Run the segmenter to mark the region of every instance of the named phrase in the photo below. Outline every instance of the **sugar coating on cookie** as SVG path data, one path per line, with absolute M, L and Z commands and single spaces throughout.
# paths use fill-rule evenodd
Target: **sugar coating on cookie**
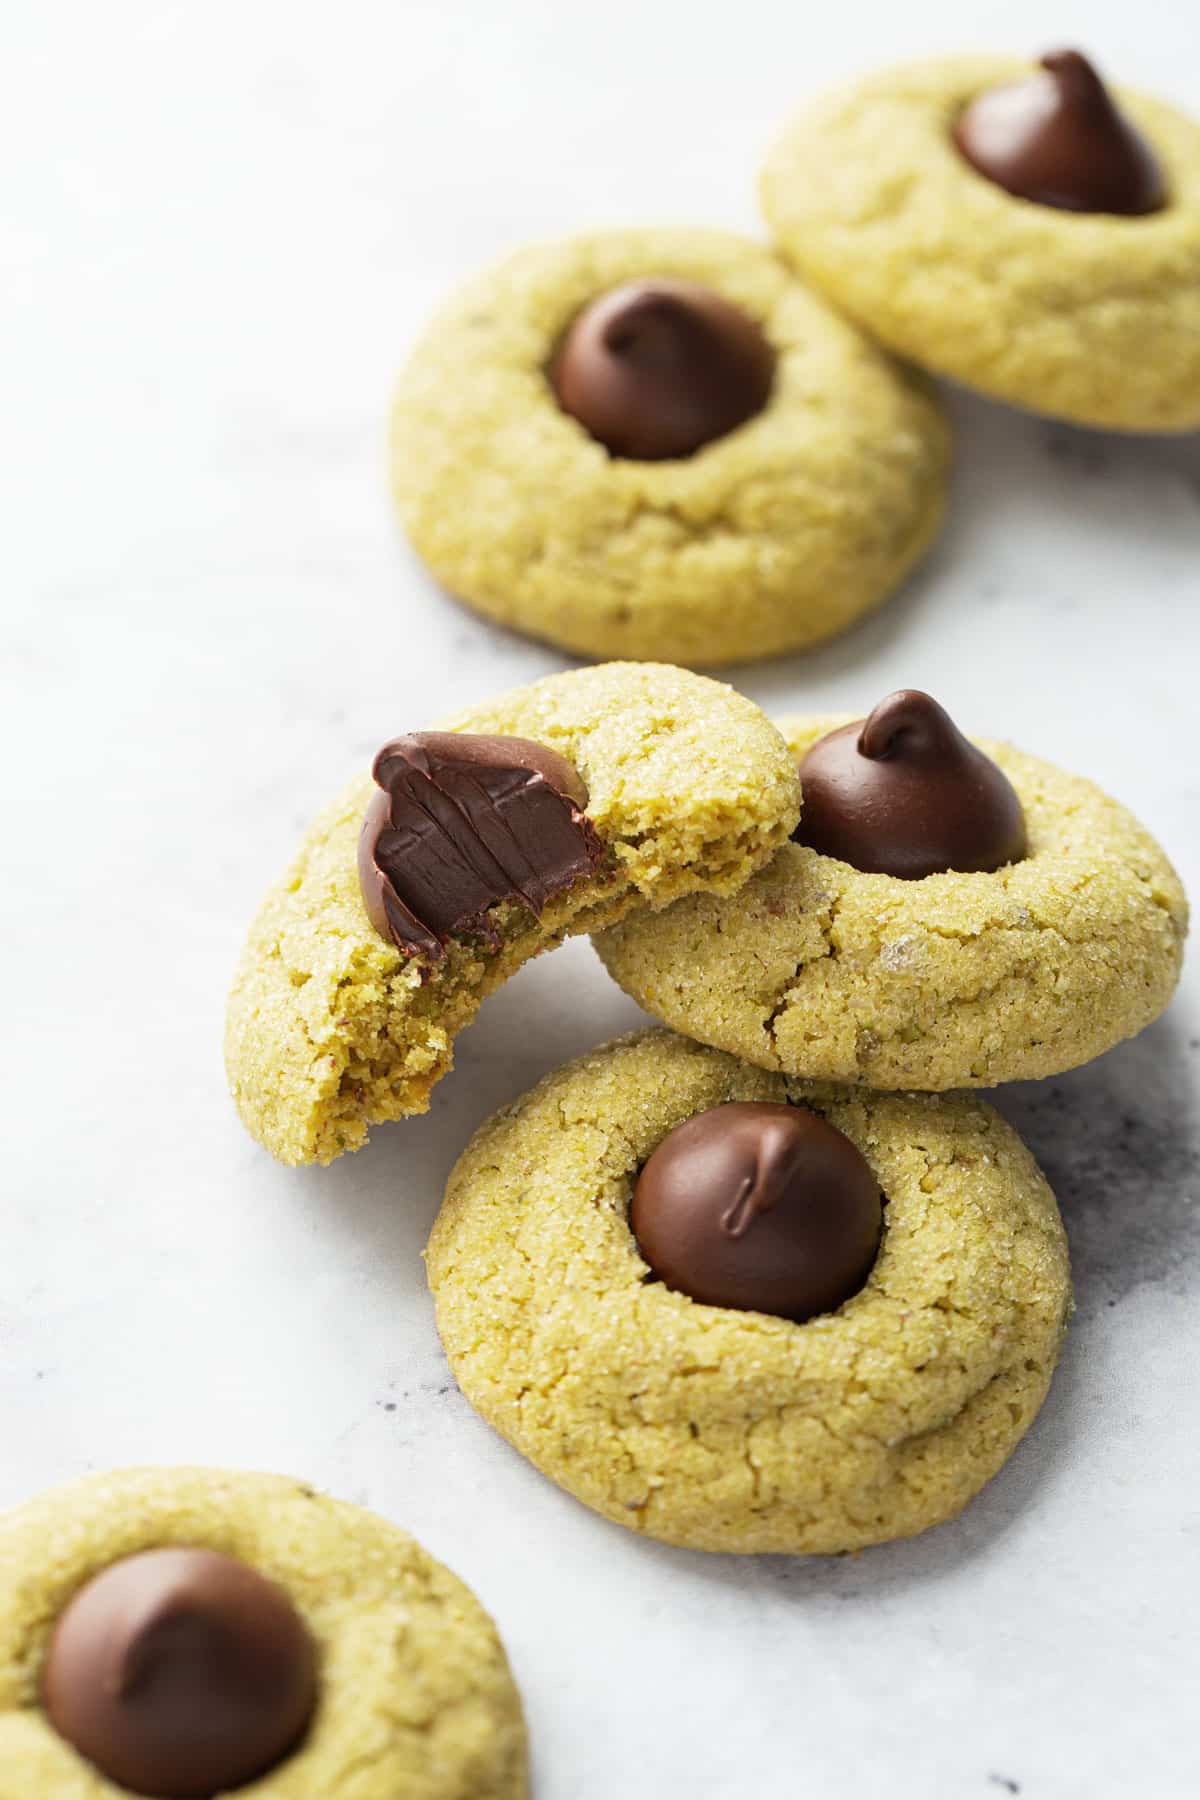
M 77 1590 L 119 1560 L 166 1547 L 206 1548 L 234 1557 L 277 1584 L 299 1612 L 317 1649 L 320 1691 L 316 1712 L 305 1739 L 287 1759 L 237 1792 L 285 1800 L 523 1800 L 528 1791 L 526 1738 L 520 1700 L 494 1625 L 467 1588 L 406 1533 L 380 1518 L 281 1477 L 192 1468 L 155 1468 L 95 1475 L 47 1493 L 0 1519 L 0 1800 L 71 1796 L 71 1800 L 104 1800 L 127 1793 L 85 1762 L 53 1729 L 40 1704 L 39 1681 L 54 1623 Z
M 1065 211 L 1014 196 L 973 168 L 954 143 L 954 125 L 979 94 L 1029 76 L 1035 65 L 1006 57 L 967 57 L 902 66 L 860 80 L 808 108 L 788 127 L 768 157 L 761 180 L 762 206 L 781 250 L 802 274 L 880 340 L 919 365 L 1031 410 L 1087 425 L 1134 431 L 1188 431 L 1200 426 L 1200 123 L 1151 98 L 1118 88 L 1119 106 L 1148 142 L 1164 171 L 1167 193 L 1163 209 L 1135 217 Z
M 581 775 L 588 791 L 586 816 L 605 845 L 605 859 L 592 877 L 551 900 L 538 916 L 516 900 L 492 909 L 490 943 L 477 935 L 453 940 L 433 967 L 382 939 L 368 920 L 356 865 L 357 841 L 373 784 L 366 773 L 353 781 L 310 829 L 292 866 L 267 896 L 250 931 L 228 1004 L 225 1045 L 227 1076 L 243 1122 L 258 1141 L 285 1163 L 326 1162 L 365 1143 L 369 1126 L 427 1110 L 430 1088 L 452 1067 L 452 1039 L 474 1016 L 482 999 L 530 957 L 571 935 L 611 923 L 633 907 L 660 906 L 699 889 L 732 893 L 785 842 L 799 815 L 795 765 L 780 735 L 753 704 L 723 685 L 682 670 L 654 665 L 616 663 L 549 677 L 449 721 L 452 730 L 526 737 L 560 752 Z
M 773 1070 L 882 1088 L 940 1090 L 1047 1076 L 1085 1063 L 1150 1023 L 1165 1007 L 1179 979 L 1188 916 L 1183 888 L 1163 851 L 1132 815 L 1091 783 L 1002 743 L 980 744 L 1012 782 L 1025 814 L 1029 854 L 1020 861 L 990 872 L 932 874 L 914 882 L 865 872 L 792 842 L 733 900 L 690 899 L 653 918 L 630 920 L 596 937 L 596 949 L 612 977 L 651 1014 L 677 1029 Z M 827 733 L 849 723 L 844 716 L 781 722 L 796 759 Z
M 949 449 L 947 425 L 933 396 L 799 283 L 770 251 L 734 235 L 702 230 L 643 230 L 597 234 L 525 250 L 474 281 L 434 319 L 402 377 L 394 412 L 391 474 L 400 511 L 416 548 L 443 585 L 480 612 L 579 653 L 711 665 L 802 649 L 844 629 L 893 590 L 930 542 L 941 518 Z M 756 416 L 686 457 L 657 462 L 615 457 L 558 404 L 549 376 L 561 339 L 587 304 L 622 284 L 656 277 L 702 285 L 758 323 L 777 355 L 769 397 Z
M 915 1533 L 955 1515 L 1009 1457 L 1045 1398 L 1071 1305 L 1066 1241 L 1053 1196 L 1025 1147 L 991 1107 L 966 1096 L 887 1095 L 795 1082 L 660 1030 L 612 1043 L 560 1069 L 481 1128 L 453 1171 L 426 1255 L 439 1332 L 460 1387 L 479 1413 L 545 1474 L 606 1517 L 646 1535 L 699 1550 L 755 1552 L 840 1552 Z M 795 1102 L 816 1110 L 857 1146 L 876 1174 L 885 1197 L 883 1245 L 864 1287 L 836 1310 L 801 1322 L 703 1305 L 651 1278 L 628 1224 L 637 1171 L 671 1130 L 694 1115 L 731 1101 Z

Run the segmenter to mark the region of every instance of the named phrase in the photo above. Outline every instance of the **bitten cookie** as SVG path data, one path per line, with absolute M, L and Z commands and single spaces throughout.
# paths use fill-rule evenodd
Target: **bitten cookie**
M 377 785 L 364 773 L 315 821 L 290 869 L 268 895 L 250 931 L 228 1004 L 225 1053 L 232 1094 L 249 1132 L 284 1163 L 326 1162 L 365 1143 L 369 1125 L 427 1110 L 430 1089 L 452 1066 L 452 1039 L 474 1016 L 482 999 L 527 959 L 567 936 L 613 922 L 633 907 L 659 906 L 700 888 L 730 893 L 767 861 L 795 825 L 799 802 L 795 766 L 780 735 L 753 704 L 719 683 L 668 666 L 615 664 L 550 677 L 456 718 L 448 731 L 398 739 L 376 758 Z
M 460 1387 L 479 1413 L 546 1475 L 610 1520 L 673 1544 L 712 1551 L 837 1553 L 916 1533 L 955 1515 L 1002 1466 L 1033 1419 L 1048 1390 L 1070 1306 L 1066 1242 L 1053 1197 L 1025 1147 L 991 1108 L 965 1096 L 885 1095 L 797 1083 L 659 1030 L 604 1046 L 556 1072 L 481 1128 L 453 1171 L 426 1255 L 439 1332 Z
M 599 234 L 527 249 L 477 279 L 434 319 L 403 375 L 394 411 L 392 465 L 395 494 L 413 544 L 443 585 L 484 615 L 578 653 L 712 665 L 806 648 L 841 631 L 895 588 L 930 542 L 941 519 L 948 458 L 947 426 L 933 396 L 807 290 L 763 247 L 729 234 L 698 230 L 641 230 Z
M 886 344 L 924 366 L 1017 405 L 1087 425 L 1134 431 L 1184 432 L 1200 426 L 1200 124 L 1161 102 L 1123 89 L 1111 95 L 1078 52 L 1059 52 L 1038 66 L 1005 58 L 955 58 L 888 70 L 849 86 L 803 112 L 775 146 L 762 174 L 762 205 L 781 248 L 802 274 Z
M 115 1800 L 127 1795 L 209 1796 L 233 1791 L 253 1800 L 520 1800 L 528 1793 L 526 1740 L 520 1700 L 494 1625 L 467 1589 L 401 1529 L 282 1477 L 160 1467 L 97 1475 L 49 1492 L 0 1519 L 0 1800 Z
M 940 1090 L 1046 1076 L 1087 1062 L 1146 1025 L 1165 1008 L 1179 978 L 1188 913 L 1182 886 L 1162 850 L 1130 814 L 1091 783 L 1003 744 L 988 743 L 966 771 L 937 752 L 930 763 L 887 745 L 877 765 L 858 755 L 831 771 L 802 761 L 803 813 L 797 836 L 740 894 L 728 900 L 694 897 L 653 918 L 630 919 L 597 937 L 595 946 L 608 972 L 645 1009 L 674 1028 L 771 1069 L 887 1089 Z M 896 776 L 907 767 L 913 784 L 889 810 L 888 795 L 868 790 L 864 812 L 881 857 L 871 858 L 839 807 L 858 764 Z M 829 718 L 787 720 L 781 726 L 799 762 L 822 740 L 850 751 L 863 723 Z M 1016 827 L 1005 806 L 979 803 L 980 764 L 992 769 L 1019 805 Z M 982 817 L 995 845 L 970 844 Z M 958 842 L 930 841 L 929 832 L 958 834 Z M 907 729 L 922 729 L 926 715 L 918 708 Z M 882 702 L 870 719 L 884 719 L 892 702 Z

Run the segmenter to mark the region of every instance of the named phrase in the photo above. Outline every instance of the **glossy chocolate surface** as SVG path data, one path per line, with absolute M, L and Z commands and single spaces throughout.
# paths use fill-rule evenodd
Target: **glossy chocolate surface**
M 773 1103 L 733 1102 L 699 1114 L 672 1131 L 655 1150 L 637 1177 L 630 1222 L 644 1259 L 667 1286 L 713 1306 L 762 1312 L 798 1321 L 835 1309 L 863 1286 L 876 1257 L 882 1226 L 880 1187 L 858 1149 L 828 1122 L 805 1108 Z
M 663 279 L 633 282 L 607 292 L 582 311 L 569 328 L 554 361 L 550 377 L 560 405 L 615 456 L 639 461 L 685 458 L 749 420 L 766 405 L 775 369 L 775 354 L 756 322 L 717 293 L 692 282 Z
M 105 1569 L 75 1595 L 56 1622 L 42 1674 L 42 1703 L 54 1728 L 109 1780 L 133 1793 L 175 1800 L 200 1800 L 244 1785 L 279 1763 L 303 1737 L 317 1699 L 316 1655 L 305 1626 L 284 1590 L 238 1560 L 208 1549 L 170 1548 L 136 1554 Z
M 937 701 L 917 690 L 900 690 L 882 700 L 866 719 L 838 729 L 815 743 L 800 763 L 803 812 L 793 840 L 862 870 L 916 880 L 938 872 L 992 870 L 1022 859 L 1027 852 L 1024 816 L 1017 794 L 999 767 L 966 739 Z
M 506 900 L 523 901 L 536 916 L 552 898 L 592 873 L 604 856 L 604 847 L 583 810 L 588 802 L 585 784 L 569 762 L 547 746 L 513 737 L 423 731 L 394 739 L 378 753 L 372 771 L 379 790 L 368 805 L 359 839 L 358 868 L 365 905 L 374 929 L 407 952 L 437 962 L 452 935 L 480 935 L 495 949 L 499 941 L 489 909 Z
M 1079 51 L 1063 50 L 1041 58 L 1041 68 L 1025 79 L 981 92 L 964 110 L 955 125 L 954 137 L 959 150 L 977 171 L 1013 195 L 1049 207 L 1078 212 L 1138 216 L 1161 210 L 1166 200 L 1166 185 L 1158 159 L 1147 140 L 1120 111 L 1092 64 Z

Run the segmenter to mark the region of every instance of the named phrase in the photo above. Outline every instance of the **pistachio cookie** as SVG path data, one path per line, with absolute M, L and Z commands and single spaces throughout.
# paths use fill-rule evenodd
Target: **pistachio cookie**
M 732 900 L 693 897 L 653 918 L 630 919 L 596 937 L 596 947 L 609 973 L 648 1012 L 692 1037 L 790 1074 L 890 1088 L 940 1090 L 1046 1076 L 1084 1063 L 1146 1026 L 1167 1005 L 1180 973 L 1188 910 L 1180 881 L 1160 848 L 1131 815 L 1094 785 L 1003 744 L 970 745 L 930 697 L 908 689 L 881 702 L 867 720 L 790 719 L 781 726 L 800 767 L 804 807 L 796 838 Z
M 931 541 L 941 517 L 948 458 L 947 426 L 932 395 L 803 287 L 765 248 L 732 235 L 704 230 L 633 230 L 592 235 L 525 250 L 476 280 L 434 320 L 404 373 L 394 412 L 392 459 L 395 494 L 413 544 L 445 588 L 493 619 L 578 653 L 714 665 L 803 649 L 841 631 L 892 592 Z
M 912 1534 L 954 1516 L 1004 1464 L 1044 1401 L 1071 1304 L 1066 1244 L 1054 1198 L 1025 1147 L 991 1108 L 967 1096 L 887 1095 L 796 1082 L 657 1029 L 604 1046 L 556 1072 L 480 1128 L 454 1170 L 426 1255 L 439 1332 L 461 1389 L 480 1414 L 545 1474 L 604 1516 L 649 1536 L 698 1550 L 837 1553 Z
M 762 178 L 763 207 L 781 248 L 798 270 L 884 343 L 920 364 L 999 399 L 1085 425 L 1132 431 L 1186 432 L 1200 426 L 1200 124 L 1161 102 L 1123 89 L 1111 95 L 1084 56 L 1064 50 L 1036 65 L 997 57 L 955 58 L 884 71 L 832 95 L 800 116 L 770 154 Z
M 528 1791 L 526 1740 L 520 1700 L 493 1624 L 468 1589 L 399 1528 L 282 1477 L 160 1467 L 97 1475 L 51 1491 L 0 1519 L 0 1800 L 113 1800 L 129 1794 L 188 1800 L 236 1791 L 252 1800 L 522 1800 Z
M 287 873 L 268 895 L 250 931 L 228 1004 L 225 1051 L 230 1086 L 243 1121 L 256 1139 L 286 1163 L 326 1162 L 365 1143 L 369 1125 L 427 1110 L 430 1088 L 452 1067 L 452 1039 L 474 1016 L 482 999 L 530 957 L 574 934 L 612 923 L 634 907 L 659 906 L 699 889 L 730 894 L 771 857 L 796 823 L 799 803 L 795 767 L 781 736 L 752 703 L 717 682 L 668 666 L 613 664 L 552 676 L 457 717 L 446 730 L 395 739 L 314 823 Z

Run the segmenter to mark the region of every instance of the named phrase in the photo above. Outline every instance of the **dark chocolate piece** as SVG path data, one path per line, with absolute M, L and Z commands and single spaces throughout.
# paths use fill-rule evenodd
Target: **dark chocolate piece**
M 111 1565 L 76 1593 L 54 1627 L 42 1675 L 43 1705 L 54 1729 L 111 1782 L 136 1794 L 194 1800 L 237 1789 L 277 1765 L 298 1743 L 309 1723 L 317 1696 L 316 1655 L 306 1628 L 284 1590 L 241 1562 L 207 1549 L 175 1548 L 144 1552 Z
M 366 909 L 376 931 L 403 950 L 429 961 L 441 960 L 446 942 L 453 935 L 481 935 L 494 950 L 500 939 L 488 910 L 506 900 L 524 902 L 536 916 L 552 898 L 594 872 L 606 851 L 585 813 L 587 786 L 569 762 L 545 745 L 514 737 L 424 731 L 394 739 L 377 754 L 372 771 L 379 788 L 367 808 L 359 840 L 358 868 Z
M 683 1123 L 663 1140 L 640 1171 L 632 1201 L 631 1224 L 644 1259 L 668 1286 L 708 1305 L 767 1313 L 797 1321 L 834 1310 L 863 1286 L 875 1259 L 883 1226 L 879 1185 L 859 1151 L 842 1133 L 807 1108 L 779 1104 L 746 1102 L 722 1104 Z
M 551 378 L 560 405 L 615 456 L 639 460 L 683 459 L 751 418 L 765 406 L 774 376 L 775 353 L 755 321 L 716 293 L 692 282 L 662 278 L 629 283 L 605 293 L 582 311 L 570 326 L 554 361 Z
M 1166 189 L 1162 169 L 1148 141 L 1119 110 L 1095 69 L 1079 51 L 1063 50 L 1042 57 L 1040 70 L 1023 80 L 983 91 L 965 107 L 953 130 L 958 149 L 977 171 L 1013 195 L 1038 204 L 1076 212 L 1137 216 L 1156 212 L 1165 205 Z
M 947 713 L 927 693 L 901 689 L 881 701 L 866 719 L 838 729 L 816 742 L 801 761 L 802 816 L 793 840 L 862 870 L 913 879 L 945 871 L 989 871 L 1020 860 L 1026 855 L 1025 823 L 1020 801 L 1003 771 L 960 733 Z

